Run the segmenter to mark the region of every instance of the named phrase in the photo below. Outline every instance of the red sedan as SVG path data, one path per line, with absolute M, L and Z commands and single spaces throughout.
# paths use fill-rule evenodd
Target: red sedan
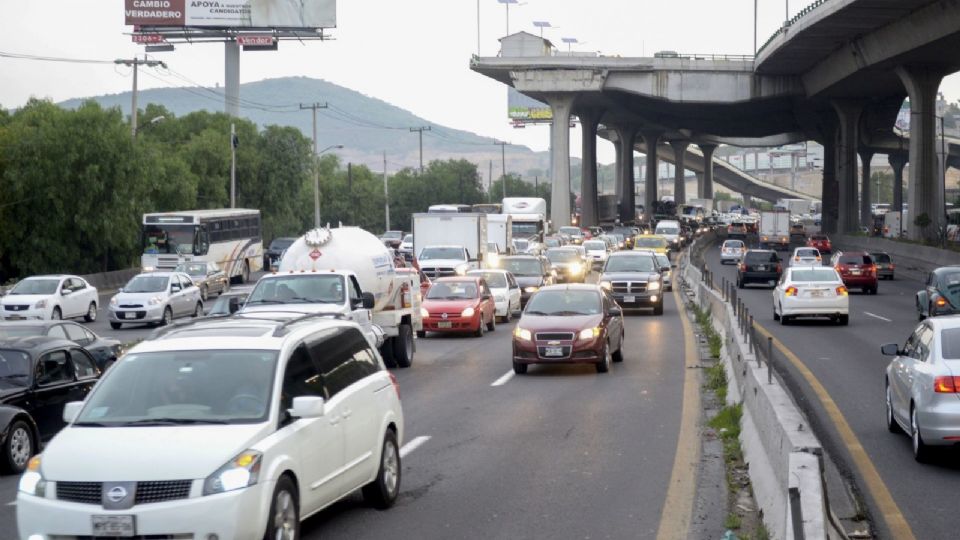
M 516 374 L 526 373 L 529 364 L 539 363 L 548 364 L 590 363 L 595 365 L 598 372 L 605 373 L 610 369 L 612 362 L 622 362 L 624 331 L 622 311 L 610 294 L 596 284 L 570 284 L 545 287 L 531 297 L 513 333 L 513 369 Z
M 447 277 L 435 280 L 428 291 L 421 306 L 421 312 L 423 319 L 423 331 L 418 332 L 418 337 L 425 337 L 427 331 L 438 332 L 471 333 L 478 337 L 482 337 L 485 330 L 491 331 L 495 330 L 495 302 L 487 284 L 481 277 Z
M 806 246 L 816 248 L 822 253 L 828 253 L 832 252 L 832 247 L 830 239 L 825 235 L 812 235 L 807 241 Z

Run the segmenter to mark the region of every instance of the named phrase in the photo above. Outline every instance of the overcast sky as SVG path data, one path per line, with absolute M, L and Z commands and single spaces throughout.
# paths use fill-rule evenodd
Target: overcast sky
M 546 151 L 549 143 L 546 126 L 515 130 L 508 125 L 505 86 L 468 70 L 470 56 L 477 53 L 477 0 L 338 0 L 338 28 L 332 31 L 335 40 L 324 42 L 282 42 L 278 51 L 241 53 L 241 83 L 283 76 L 303 76 L 321 78 L 403 107 L 430 121 Z M 753 50 L 753 2 L 749 0 L 523 0 L 510 8 L 510 31 L 540 32 L 531 24 L 536 20 L 549 21 L 555 28 L 547 29 L 544 36 L 562 45 L 560 37 L 575 37 L 581 42 L 573 50 L 599 51 L 607 55 L 644 56 L 663 49 L 689 53 L 751 54 Z M 124 18 L 123 0 L 0 0 L 0 52 L 108 60 L 142 54 L 142 47 L 132 44 Z M 130 69 L 122 66 L 56 63 L 0 58 L 0 107 L 21 107 L 31 96 L 60 100 L 130 90 L 132 82 Z M 190 81 L 211 86 L 223 82 L 223 44 L 179 45 L 176 51 L 154 55 Z M 505 8 L 495 0 L 479 0 L 480 55 L 493 57 L 499 50 L 497 39 L 506 34 Z M 758 41 L 762 44 L 784 20 L 786 0 L 761 0 Z M 187 85 L 183 80 L 145 69 L 149 75 L 140 77 L 140 88 Z M 947 78 L 940 89 L 951 102 L 960 98 L 960 74 Z M 613 161 L 612 146 L 603 142 L 598 152 L 602 162 Z M 793 0 L 790 4 L 791 16 L 804 7 L 807 1 Z M 572 154 L 579 156 L 579 138 L 574 133 Z M 289 104 L 283 95 L 277 95 L 275 104 Z

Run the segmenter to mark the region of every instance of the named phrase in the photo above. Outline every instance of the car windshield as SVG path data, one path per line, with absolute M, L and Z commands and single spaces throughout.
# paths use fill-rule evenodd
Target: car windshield
M 675 235 L 679 234 L 679 229 L 676 227 L 657 227 L 655 232 L 658 234 Z
M 198 263 L 184 263 L 179 265 L 174 269 L 178 272 L 183 272 L 192 275 L 205 275 L 207 270 L 206 264 Z
M 475 282 L 459 281 L 450 281 L 448 282 L 440 282 L 434 283 L 428 291 L 426 297 L 429 300 L 448 300 L 471 299 L 477 298 L 478 294 L 478 288 Z
M 559 249 L 557 250 L 548 250 L 546 254 L 548 260 L 554 263 L 559 263 L 576 262 L 579 258 L 579 254 L 577 251 L 566 249 Z
M 547 238 L 544 243 L 548 247 L 558 247 L 561 245 L 559 239 L 551 238 Z
M 249 296 L 246 305 L 269 304 L 307 303 L 318 303 L 341 304 L 345 301 L 344 277 L 337 274 L 308 274 L 306 275 L 282 275 L 259 281 Z
M 294 243 L 296 239 L 292 238 L 276 238 L 270 243 L 269 248 L 271 250 L 278 251 L 286 249 L 290 247 Z
M 943 358 L 947 360 L 960 360 L 960 328 L 953 328 L 949 329 L 946 329 L 941 332 L 941 346 Z
M 571 236 L 581 236 L 582 234 L 579 228 L 575 227 L 565 227 L 567 226 L 558 228 L 558 232 L 564 234 Z
M 656 254 L 655 256 L 659 265 L 663 267 L 671 268 L 671 264 L 667 256 L 663 254 Z
M 207 313 L 208 316 L 213 315 L 227 315 L 231 314 L 230 309 L 230 302 L 231 298 L 237 298 L 237 302 L 242 306 L 247 297 L 247 294 L 235 294 L 231 295 L 222 295 L 217 298 Z
M 546 290 L 538 293 L 531 298 L 524 313 L 528 315 L 549 316 L 576 315 L 593 315 L 601 313 L 600 293 L 590 290 Z
M 45 329 L 43 326 L 35 325 L 0 325 L 0 338 L 26 337 L 29 336 L 41 336 L 45 334 Z
M 606 251 L 606 243 L 602 241 L 588 241 L 583 244 L 584 248 L 589 251 Z
M 508 287 L 506 277 L 506 275 L 500 272 L 469 272 L 468 275 L 471 275 L 481 277 L 486 281 L 488 287 L 502 289 Z
M 30 357 L 25 353 L 21 351 L 5 349 L 0 349 L 0 388 L 7 386 L 16 386 L 21 387 L 29 385 L 30 371 Z
M 658 248 L 666 246 L 666 241 L 661 238 L 637 238 L 634 243 L 635 248 L 638 247 L 654 248 Z
M 840 282 L 841 280 L 836 271 L 830 268 L 825 268 L 821 269 L 803 269 L 793 270 L 791 276 L 791 281 L 796 282 Z
M 540 262 L 534 259 L 501 259 L 500 264 L 502 268 L 511 272 L 516 276 L 541 276 L 543 269 Z
M 630 256 L 611 256 L 608 260 L 604 268 L 604 272 L 657 272 L 657 266 L 655 259 L 652 255 L 632 255 Z
M 159 276 L 141 275 L 135 277 L 129 281 L 123 289 L 123 293 L 142 293 L 163 292 L 167 290 L 169 278 L 165 276 Z
M 53 294 L 57 291 L 60 281 L 59 279 L 28 279 L 18 282 L 7 294 L 16 295 L 20 294 L 25 295 L 48 295 Z
M 134 426 L 164 426 L 182 424 L 258 423 L 267 420 L 277 357 L 276 351 L 256 350 L 194 350 L 127 354 L 122 361 L 115 364 L 88 397 L 86 404 L 76 420 L 75 426 L 91 425 L 109 427 Z
M 437 260 L 452 259 L 463 260 L 464 258 L 463 249 L 456 247 L 427 247 L 422 250 L 419 257 L 420 261 L 431 260 Z
M 413 236 L 412 234 L 408 234 L 402 239 L 402 243 L 408 243 L 412 244 L 413 242 Z

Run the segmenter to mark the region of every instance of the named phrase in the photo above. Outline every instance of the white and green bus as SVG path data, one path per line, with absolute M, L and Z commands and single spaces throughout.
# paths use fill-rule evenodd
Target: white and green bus
M 261 271 L 263 264 L 263 251 L 260 210 L 247 209 L 213 209 L 143 214 L 141 242 L 142 249 L 141 264 L 143 271 L 172 270 L 182 262 L 212 262 L 218 264 L 233 281 L 247 282 L 251 272 Z

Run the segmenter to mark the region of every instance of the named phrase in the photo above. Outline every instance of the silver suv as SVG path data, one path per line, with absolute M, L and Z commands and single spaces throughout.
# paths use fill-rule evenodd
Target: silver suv
M 202 314 L 203 306 L 200 290 L 186 273 L 178 272 L 151 272 L 140 274 L 131 279 L 110 301 L 108 311 L 110 326 L 114 329 L 118 329 L 125 323 L 154 323 L 160 325 L 167 325 L 176 317 L 188 316 L 196 317 Z

